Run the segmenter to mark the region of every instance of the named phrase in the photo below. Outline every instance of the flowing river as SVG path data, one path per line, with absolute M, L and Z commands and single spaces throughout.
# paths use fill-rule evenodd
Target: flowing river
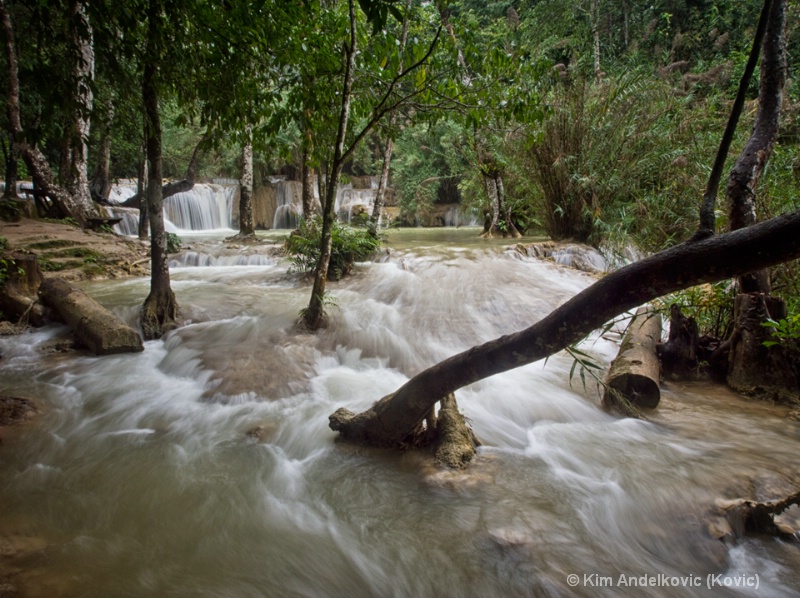
M 135 354 L 101 357 L 47 350 L 67 334 L 64 327 L 54 326 L 1 340 L 0 394 L 36 398 L 45 413 L 33 422 L 4 430 L 5 442 L 0 448 L 0 564 L 29 596 L 177 596 L 194 597 L 325 596 L 800 596 L 800 563 L 797 546 L 769 538 L 749 539 L 729 548 L 707 532 L 716 499 L 777 497 L 796 483 L 800 425 L 782 410 L 701 385 L 666 385 L 659 407 L 647 421 L 617 418 L 601 411 L 593 378 L 583 381 L 567 353 L 479 382 L 456 393 L 459 404 L 485 446 L 466 472 L 441 471 L 419 454 L 367 449 L 338 443 L 326 418 L 341 405 L 358 412 L 404 383 L 412 374 L 458 351 L 530 325 L 593 281 L 592 276 L 506 250 L 501 243 L 475 242 L 476 228 L 439 231 L 397 231 L 390 234 L 391 252 L 344 281 L 331 284 L 330 326 L 317 335 L 297 334 L 292 327 L 311 290 L 308 284 L 286 273 L 289 265 L 269 252 L 227 248 L 189 236 L 172 269 L 173 289 L 190 323 Z M 133 325 L 150 285 L 147 279 L 85 283 L 87 292 Z M 615 335 L 590 339 L 580 347 L 603 366 L 616 354 Z

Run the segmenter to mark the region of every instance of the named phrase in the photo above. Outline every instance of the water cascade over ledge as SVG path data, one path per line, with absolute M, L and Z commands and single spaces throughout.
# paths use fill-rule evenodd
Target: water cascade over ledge
M 529 325 L 593 282 L 594 277 L 477 238 L 478 229 L 406 230 L 389 232 L 392 251 L 379 262 L 360 265 L 358 275 L 329 286 L 338 306 L 330 308 L 330 326 L 314 336 L 292 328 L 311 291 L 274 252 L 283 232 L 262 235 L 272 242 L 263 252 L 192 240 L 192 248 L 173 258 L 171 282 L 188 323 L 134 355 L 95 357 L 51 349 L 68 331 L 58 324 L 15 337 L 0 337 L 0 394 L 35 398 L 45 413 L 23 428 L 5 430 L 0 455 L 0 545 L 18 549 L 17 561 L 0 560 L 0 582 L 8 562 L 23 563 L 13 578 L 33 596 L 653 596 L 796 596 L 800 590 L 800 560 L 795 546 L 756 537 L 729 548 L 710 536 L 706 527 L 716 499 L 780 491 L 795 482 L 800 425 L 777 407 L 746 401 L 726 390 L 691 384 L 665 386 L 660 405 L 649 421 L 617 418 L 602 411 L 590 377 L 585 389 L 566 352 L 458 390 L 459 405 L 484 443 L 474 464 L 464 472 L 441 471 L 421 456 L 338 444 L 326 418 L 339 406 L 358 412 L 397 388 L 419 370 L 457 352 Z M 149 279 L 84 283 L 90 295 L 133 325 L 149 288 Z M 595 361 L 606 365 L 617 351 L 613 334 L 580 345 Z M 759 588 L 725 585 L 725 580 L 756 580 Z M 650 577 L 663 581 L 631 588 L 629 580 Z

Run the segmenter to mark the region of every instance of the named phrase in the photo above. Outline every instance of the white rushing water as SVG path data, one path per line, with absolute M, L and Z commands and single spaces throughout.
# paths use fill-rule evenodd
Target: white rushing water
M 705 530 L 716 498 L 735 498 L 744 487 L 776 487 L 796 465 L 799 424 L 727 393 L 690 385 L 669 387 L 651 421 L 614 418 L 598 408 L 595 392 L 586 393 L 577 375 L 570 384 L 571 358 L 564 353 L 459 390 L 458 403 L 485 445 L 467 472 L 438 471 L 425 457 L 341 445 L 327 426 L 327 416 L 341 405 L 358 412 L 397 388 L 418 370 L 475 344 L 526 327 L 593 281 L 590 276 L 494 246 L 475 245 L 475 229 L 447 232 L 459 244 L 442 246 L 432 232 L 402 231 L 391 236 L 395 250 L 379 263 L 364 264 L 353 278 L 329 286 L 339 307 L 330 308 L 331 326 L 317 335 L 297 334 L 292 327 L 310 292 L 268 248 L 262 263 L 251 254 L 196 245 L 173 263 L 172 284 L 189 323 L 160 341 L 148 342 L 142 354 L 100 357 L 43 350 L 67 331 L 58 325 L 17 337 L 0 337 L 0 394 L 33 397 L 46 411 L 36 422 L 14 431 L 0 450 L 0 536 L 31 547 L 15 578 L 34 596 L 738 596 L 796 596 L 800 590 L 796 548 L 771 539 L 749 540 L 729 551 Z M 150 285 L 146 279 L 85 284 L 91 295 L 132 324 Z M 617 345 L 601 337 L 581 347 L 602 364 L 612 359 Z M 758 580 L 758 589 L 706 585 Z M 647 575 L 661 584 L 629 588 Z

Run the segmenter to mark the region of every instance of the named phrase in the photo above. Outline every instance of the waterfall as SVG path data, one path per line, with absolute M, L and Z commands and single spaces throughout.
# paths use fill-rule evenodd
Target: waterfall
M 172 223 L 177 232 L 186 231 L 204 231 L 234 228 L 232 221 L 232 213 L 233 203 L 236 187 L 210 184 L 196 184 L 190 191 L 179 193 L 167 198 L 164 203 L 165 219 Z
M 230 230 L 234 228 L 233 217 L 233 204 L 238 186 L 234 184 L 195 184 L 191 190 L 173 195 L 164 200 L 165 231 L 178 233 L 194 231 Z M 112 204 L 108 209 L 116 217 L 122 217 L 123 221 L 115 226 L 115 232 L 124 235 L 136 235 L 138 230 L 139 210 L 112 206 L 116 202 L 121 202 L 135 194 L 135 183 L 128 181 L 113 186 L 109 198 Z
M 299 226 L 303 213 L 301 192 L 302 184 L 295 181 L 288 181 L 281 179 L 272 179 L 270 182 L 274 185 L 276 197 L 276 208 L 272 228 L 275 229 L 295 229 Z

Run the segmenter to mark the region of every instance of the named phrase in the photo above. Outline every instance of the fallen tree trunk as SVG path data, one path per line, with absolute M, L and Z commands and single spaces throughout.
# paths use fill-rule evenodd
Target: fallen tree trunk
M 39 289 L 39 298 L 46 305 L 56 311 L 73 330 L 77 341 L 96 355 L 105 355 L 129 352 L 138 352 L 143 350 L 143 341 L 136 331 L 84 293 L 81 289 L 62 279 L 52 278 L 43 282 Z
M 660 376 L 660 366 L 656 351 L 661 335 L 661 316 L 645 307 L 640 307 L 627 330 L 617 356 L 610 365 L 603 398 L 603 405 L 608 408 L 618 409 L 628 414 L 639 408 L 650 409 L 656 408 L 660 400 L 659 380 Z
M 548 356 L 580 340 L 612 318 L 665 294 L 700 284 L 718 281 L 800 257 L 800 210 L 739 230 L 696 241 L 686 242 L 624 267 L 606 276 L 556 309 L 543 319 L 525 330 L 493 340 L 446 359 L 415 376 L 394 393 L 379 400 L 360 415 L 341 408 L 329 417 L 329 426 L 343 437 L 374 445 L 399 446 L 424 418 L 436 401 L 462 387 L 495 374 L 528 364 Z

